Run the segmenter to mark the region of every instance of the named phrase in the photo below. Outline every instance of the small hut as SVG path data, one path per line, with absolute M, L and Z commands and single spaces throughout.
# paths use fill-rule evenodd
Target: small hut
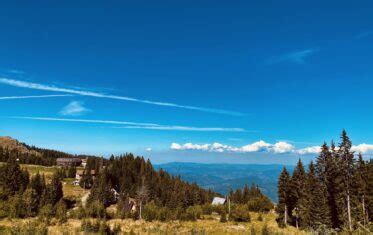
M 214 197 L 212 203 L 212 205 L 224 205 L 226 201 L 226 199 L 224 198 L 218 197 Z

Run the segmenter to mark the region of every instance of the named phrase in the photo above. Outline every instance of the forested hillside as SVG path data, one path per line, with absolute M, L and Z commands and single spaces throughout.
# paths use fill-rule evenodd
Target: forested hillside
M 321 152 L 315 162 L 310 163 L 307 172 L 304 168 L 303 163 L 299 161 L 291 176 L 285 167 L 279 177 L 278 190 L 279 202 L 276 209 L 278 214 L 278 225 L 283 226 L 290 225 L 305 229 L 323 230 L 328 229 L 348 230 L 361 229 L 366 230 L 373 218 L 373 160 L 365 161 L 360 153 L 356 159 L 355 153 L 351 151 L 352 143 L 344 130 L 341 136 L 340 144 L 336 147 L 333 141 L 329 147 L 325 142 L 321 148 Z
M 56 165 L 56 158 L 71 158 L 75 157 L 80 158 L 91 157 L 95 157 L 93 156 L 79 155 L 75 155 L 59 151 L 40 148 L 34 146 L 30 146 L 24 143 L 22 143 L 10 137 L 0 137 L 0 162 L 5 162 L 12 158 L 18 159 L 19 162 L 23 164 L 33 164 L 38 165 L 49 166 Z

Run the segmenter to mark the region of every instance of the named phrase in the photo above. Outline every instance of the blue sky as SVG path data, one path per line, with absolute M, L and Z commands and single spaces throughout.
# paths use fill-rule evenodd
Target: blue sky
M 373 149 L 372 100 L 373 74 L 373 17 L 371 13 L 373 3 L 368 1 L 351 2 L 329 1 L 298 2 L 294 1 L 157 1 L 112 1 L 108 2 L 82 1 L 63 2 L 37 1 L 30 2 L 2 1 L 0 5 L 0 117 L 0 134 L 11 136 L 29 144 L 77 153 L 104 154 L 127 152 L 131 151 L 148 157 L 155 162 L 180 161 L 207 162 L 294 163 L 299 157 L 311 159 L 322 141 L 337 140 L 343 127 L 348 131 L 357 151 L 362 151 L 368 156 Z

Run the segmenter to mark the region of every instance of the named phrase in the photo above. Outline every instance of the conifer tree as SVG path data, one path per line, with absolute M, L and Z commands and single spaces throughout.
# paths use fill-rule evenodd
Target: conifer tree
M 367 211 L 368 221 L 373 221 L 373 159 L 370 159 L 366 166 L 367 170 L 367 177 L 366 175 L 367 183 L 367 188 L 366 186 L 367 192 Z
M 301 226 L 306 225 L 302 222 L 307 220 L 307 212 L 304 208 L 308 207 L 307 206 L 306 183 L 307 176 L 302 162 L 299 158 L 299 160 L 294 170 L 292 177 L 291 176 L 290 195 L 291 199 L 290 200 L 291 204 L 289 209 L 291 209 L 292 213 L 292 223 L 298 228 L 299 224 L 303 225 Z
M 278 203 L 276 209 L 276 211 L 278 215 L 277 222 L 280 227 L 285 227 L 287 224 L 289 220 L 289 216 L 291 215 L 289 211 L 290 193 L 290 176 L 288 172 L 285 167 L 284 167 L 279 177 L 278 186 Z
M 353 208 L 357 217 L 357 220 L 361 222 L 364 226 L 366 225 L 368 221 L 367 214 L 367 189 L 368 180 L 367 178 L 368 174 L 366 164 L 364 161 L 361 153 L 359 153 L 358 158 L 356 169 L 356 173 L 354 175 L 353 181 L 354 191 L 353 193 L 356 198 L 353 202 L 357 202 L 353 205 Z
M 49 203 L 53 205 L 55 205 L 59 200 L 63 198 L 63 192 L 62 185 L 60 177 L 56 174 L 55 173 L 52 177 L 50 184 L 48 186 L 49 195 L 50 199 Z
M 109 179 L 109 174 L 106 168 L 105 169 L 101 171 L 98 177 L 94 182 L 87 202 L 90 203 L 95 201 L 99 201 L 100 202 L 106 207 L 113 203 L 114 201 L 114 196 L 112 191 L 112 187 L 111 183 Z
M 339 211 L 338 213 L 345 226 L 351 231 L 353 226 L 352 221 L 351 205 L 353 199 L 352 195 L 353 183 L 353 177 L 355 170 L 354 162 L 355 164 L 354 154 L 351 150 L 352 144 L 345 130 L 343 130 L 341 136 L 341 141 L 338 152 L 339 157 L 338 162 L 338 167 L 341 174 L 340 175 L 338 183 L 339 190 L 338 197 Z
M 328 199 L 328 205 L 329 209 L 332 228 L 340 228 L 342 222 L 338 214 L 339 212 L 338 200 L 339 182 L 342 177 L 340 170 L 339 172 L 338 164 L 339 160 L 338 153 L 335 146 L 333 140 L 330 147 L 330 156 L 326 162 L 326 184 Z
M 6 198 L 12 196 L 19 192 L 23 193 L 22 192 L 26 189 L 29 182 L 29 175 L 27 171 L 21 169 L 19 164 L 18 163 L 15 158 L 10 158 L 7 163 L 3 166 L 0 167 L 0 173 L 1 171 L 0 180 L 0 185 L 1 191 L 3 195 L 1 196 Z
M 317 178 L 314 165 L 312 161 L 310 162 L 307 181 L 307 185 L 308 209 L 308 215 L 309 213 L 308 222 L 309 226 L 314 229 L 318 229 L 319 227 L 326 226 L 330 226 L 329 210 L 327 200 L 327 192 L 325 184 Z

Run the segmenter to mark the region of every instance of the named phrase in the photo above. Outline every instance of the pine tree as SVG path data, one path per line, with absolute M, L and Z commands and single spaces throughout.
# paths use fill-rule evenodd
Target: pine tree
M 50 196 L 50 200 L 49 202 L 53 205 L 54 205 L 63 198 L 63 192 L 61 180 L 59 176 L 60 175 L 54 174 L 52 177 L 51 182 L 48 186 L 49 196 Z
M 147 186 L 146 186 L 145 182 L 145 178 L 143 177 L 142 181 L 142 185 L 138 188 L 137 193 L 137 198 L 139 202 L 139 218 L 141 221 L 142 217 L 142 208 L 143 204 L 147 199 L 149 195 Z
M 6 198 L 15 195 L 16 193 L 25 191 L 29 182 L 29 175 L 27 171 L 21 169 L 19 163 L 14 158 L 10 158 L 6 164 L 0 168 L 0 172 L 2 172 L 0 176 L 0 185 L 1 191 L 3 195 L 1 196 Z
M 356 202 L 353 207 L 354 210 L 358 221 L 360 221 L 364 226 L 366 225 L 368 221 L 367 214 L 368 209 L 367 206 L 367 187 L 368 181 L 367 177 L 368 175 L 366 163 L 364 161 L 361 153 L 359 153 L 358 158 L 356 170 L 356 172 L 353 179 L 354 184 L 353 193 L 356 199 L 352 202 Z
M 366 175 L 367 183 L 367 201 L 367 206 L 368 212 L 367 210 L 368 221 L 373 221 L 373 159 L 370 159 L 366 166 L 367 172 L 367 177 Z
M 242 199 L 244 203 L 247 203 L 249 201 L 250 197 L 249 189 L 247 184 L 245 184 L 245 186 L 243 190 L 243 199 Z
M 352 219 L 351 206 L 353 198 L 352 196 L 353 182 L 353 177 L 355 170 L 354 162 L 355 162 L 354 158 L 354 154 L 351 150 L 352 144 L 345 130 L 343 130 L 341 136 L 341 142 L 339 146 L 338 154 L 339 156 L 338 167 L 341 174 L 340 175 L 338 183 L 339 190 L 338 197 L 339 211 L 338 213 L 345 226 L 351 231 L 352 229 Z
M 326 165 L 326 184 L 328 199 L 328 205 L 329 209 L 332 228 L 340 228 L 342 223 L 342 222 L 338 214 L 340 210 L 339 211 L 338 200 L 339 182 L 342 177 L 341 173 L 338 168 L 338 164 L 339 158 L 334 142 L 332 141 L 330 148 L 330 157 L 327 158 Z
M 103 169 L 96 180 L 95 180 L 90 193 L 88 200 L 87 199 L 88 204 L 94 202 L 94 201 L 98 201 L 100 202 L 106 207 L 113 203 L 114 201 L 114 197 L 111 183 L 109 179 L 109 174 L 106 167 L 104 170 Z
M 276 220 L 279 226 L 281 227 L 285 227 L 289 221 L 288 217 L 290 217 L 289 207 L 290 195 L 290 176 L 288 172 L 285 167 L 284 167 L 279 177 L 278 184 L 278 203 L 276 209 L 278 216 Z
M 303 208 L 307 207 L 306 182 L 307 176 L 302 162 L 299 158 L 299 160 L 291 178 L 290 195 L 291 199 L 290 200 L 291 204 L 289 209 L 291 209 L 292 213 L 292 223 L 298 228 L 299 225 L 306 226 L 307 216 L 308 218 L 307 211 Z
M 321 151 L 316 160 L 315 170 L 315 174 L 316 172 L 318 178 L 325 184 L 327 183 L 328 161 L 330 161 L 331 155 L 331 153 L 327 144 L 326 145 L 325 141 L 321 148 Z
M 308 207 L 309 215 L 308 220 L 309 218 L 308 225 L 314 229 L 324 226 L 330 226 L 329 210 L 328 206 L 327 197 L 327 191 L 325 185 L 322 181 L 320 181 L 316 175 L 315 168 L 312 161 L 309 166 L 308 176 L 307 181 L 307 187 Z

